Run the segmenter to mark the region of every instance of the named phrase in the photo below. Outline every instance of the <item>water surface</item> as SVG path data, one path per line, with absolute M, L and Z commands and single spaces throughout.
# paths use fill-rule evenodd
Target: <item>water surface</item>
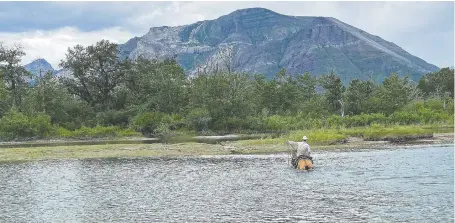
M 66 160 L 40 161 L 20 163 L 0 163 L 0 222 L 208 222 L 347 222 L 454 222 L 454 189 L 453 146 L 355 152 L 333 152 L 315 153 L 314 170 L 308 172 L 291 169 L 286 155 L 213 156 L 194 158 L 167 158 Z

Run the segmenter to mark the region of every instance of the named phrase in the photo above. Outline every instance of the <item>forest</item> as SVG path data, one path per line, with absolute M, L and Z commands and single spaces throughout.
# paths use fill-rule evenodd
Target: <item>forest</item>
M 228 69 L 188 76 L 173 57 L 162 61 L 140 58 L 133 60 L 119 58 L 117 44 L 102 39 L 95 44 L 86 47 L 79 45 L 68 49 L 65 58 L 61 60 L 60 67 L 71 72 L 69 76 L 56 77 L 52 72 L 31 75 L 20 63 L 25 54 L 21 46 L 8 47 L 0 43 L 0 137 L 1 141 L 60 138 L 80 138 L 159 137 L 178 134 L 211 135 L 234 133 L 270 133 L 297 130 L 362 127 L 372 126 L 441 125 L 454 126 L 454 70 L 447 68 L 423 75 L 419 82 L 415 83 L 394 73 L 384 79 L 382 83 L 375 83 L 372 78 L 354 79 L 346 87 L 342 83 L 342 78 L 333 72 L 324 75 L 314 76 L 309 73 L 290 75 L 284 69 L 268 80 L 264 75 L 232 72 Z M 31 84 L 30 79 L 36 80 Z

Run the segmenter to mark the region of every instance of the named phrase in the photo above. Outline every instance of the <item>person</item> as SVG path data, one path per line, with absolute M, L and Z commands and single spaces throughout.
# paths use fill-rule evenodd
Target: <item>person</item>
M 292 158 L 291 162 L 294 167 L 296 167 L 298 162 L 298 159 L 306 159 L 304 158 L 310 159 L 313 164 L 313 160 L 312 160 L 310 147 L 307 142 L 307 139 L 309 139 L 305 136 L 302 137 L 302 142 L 288 141 L 287 142 L 293 149 L 292 154 Z

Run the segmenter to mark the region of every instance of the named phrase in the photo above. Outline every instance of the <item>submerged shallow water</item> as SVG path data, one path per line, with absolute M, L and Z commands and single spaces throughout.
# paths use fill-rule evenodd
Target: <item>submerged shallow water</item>
M 429 147 L 414 149 L 381 150 L 362 152 L 327 152 L 314 154 L 314 169 L 308 172 L 291 169 L 287 155 L 214 156 L 187 158 L 159 159 L 155 158 L 40 161 L 20 163 L 0 163 L 0 222 L 135 222 L 139 221 L 156 222 L 299 222 L 450 222 L 454 219 L 454 177 L 453 147 Z

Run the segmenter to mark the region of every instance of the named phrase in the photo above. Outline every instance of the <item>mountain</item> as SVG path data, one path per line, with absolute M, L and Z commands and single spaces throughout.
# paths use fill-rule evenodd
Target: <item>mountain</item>
M 324 17 L 290 16 L 280 14 L 264 8 L 249 8 L 235 11 L 229 14 L 213 20 L 202 21 L 187 25 L 172 27 L 164 26 L 150 28 L 149 32 L 141 37 L 136 37 L 119 46 L 121 59 L 128 57 L 134 59 L 140 56 L 151 59 L 162 59 L 174 56 L 188 74 L 196 74 L 200 72 L 218 69 L 230 70 L 238 72 L 262 73 L 271 78 L 284 67 L 291 74 L 301 74 L 308 72 L 316 76 L 332 71 L 341 76 L 344 84 L 355 78 L 365 79 L 371 75 L 378 81 L 382 81 L 386 77 L 395 72 L 402 76 L 409 74 L 410 78 L 417 81 L 422 74 L 439 70 L 437 66 L 430 64 L 419 58 L 410 54 L 393 43 L 342 22 L 334 18 Z
M 28 64 L 23 67 L 32 74 L 32 78 L 27 78 L 26 81 L 32 85 L 36 85 L 35 84 L 37 80 L 40 75 L 40 71 L 43 76 L 47 73 L 45 72 L 51 71 L 54 77 L 68 77 L 72 73 L 64 69 L 56 70 L 52 67 L 50 63 L 48 63 L 45 59 L 41 58 L 36 60 L 35 60 Z
M 41 58 L 33 61 L 30 63 L 24 66 L 25 69 L 31 73 L 32 73 L 33 76 L 39 77 L 40 73 L 40 69 L 43 76 L 46 72 L 50 71 L 54 73 L 55 71 L 51 65 L 46 60 Z
M 44 59 L 40 58 L 40 59 L 35 60 L 28 64 L 23 67 L 32 74 L 32 78 L 25 78 L 26 82 L 33 86 L 37 83 L 37 80 L 40 76 L 40 72 L 43 77 L 48 71 L 49 71 L 53 73 L 55 75 L 57 71 L 53 69 L 53 67 Z

